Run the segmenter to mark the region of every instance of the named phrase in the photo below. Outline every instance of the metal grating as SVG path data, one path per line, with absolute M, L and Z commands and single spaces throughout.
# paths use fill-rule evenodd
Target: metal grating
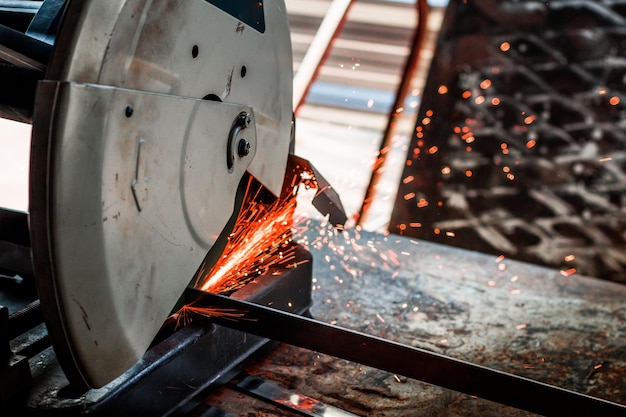
M 564 275 L 578 273 L 626 283 L 626 31 L 626 1 L 499 1 L 477 0 L 468 2 L 454 1 L 449 5 L 428 77 L 389 228 L 392 232 L 559 268 Z

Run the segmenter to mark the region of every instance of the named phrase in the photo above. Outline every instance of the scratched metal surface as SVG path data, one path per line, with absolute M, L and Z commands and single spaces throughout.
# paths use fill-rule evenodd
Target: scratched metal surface
M 351 230 L 337 234 L 316 222 L 311 222 L 301 238 L 307 242 L 314 259 L 314 304 L 311 311 L 315 318 L 458 358 L 626 404 L 626 285 L 574 275 L 565 277 L 556 270 L 512 260 L 404 237 Z M 281 344 L 247 368 L 248 372 L 276 382 L 284 387 L 363 416 L 526 416 L 531 414 L 497 404 L 299 348 Z M 207 397 L 207 402 L 239 416 L 293 415 L 225 387 Z

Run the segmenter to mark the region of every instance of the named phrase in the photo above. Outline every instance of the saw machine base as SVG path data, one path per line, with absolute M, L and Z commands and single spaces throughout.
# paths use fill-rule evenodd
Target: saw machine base
M 20 415 L 111 415 L 116 412 L 123 415 L 136 412 L 164 415 L 190 412 L 201 399 L 196 399 L 206 388 L 226 382 L 257 352 L 262 351 L 268 340 L 219 326 L 196 326 L 192 324 L 177 329 L 173 326 L 164 327 L 152 346 L 135 366 L 105 387 L 78 393 L 70 386 L 57 361 L 42 320 L 35 293 L 27 290 L 29 277 L 22 278 L 20 274 L 11 273 L 3 263 L 3 284 L 0 290 L 0 302 L 5 305 L 0 322 L 3 354 L 9 364 L 0 370 L 0 395 L 5 405 L 10 405 L 6 397 L 13 394 L 10 404 L 18 410 Z M 298 266 L 290 269 L 273 268 L 230 296 L 235 298 L 272 306 L 299 314 L 306 314 L 310 308 L 312 264 L 309 252 L 298 246 L 295 251 Z M 3 211 L 3 219 L 11 218 L 13 226 L 26 218 L 17 213 Z M 22 247 L 3 238 L 2 247 Z

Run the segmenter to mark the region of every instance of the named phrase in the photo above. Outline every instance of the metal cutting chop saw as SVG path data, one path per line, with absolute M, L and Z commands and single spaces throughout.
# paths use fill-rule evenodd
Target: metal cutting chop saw
M 71 379 L 92 387 L 101 387 L 133 365 L 144 353 L 235 211 L 236 192 L 247 171 L 278 196 L 281 191 L 290 144 L 292 115 L 291 96 L 292 70 L 290 41 L 284 4 L 279 1 L 183 1 L 122 0 L 118 1 L 68 1 L 44 80 L 38 88 L 33 123 L 33 168 L 30 193 L 34 262 L 43 305 L 53 343 Z
M 244 205 L 245 187 L 253 180 L 273 199 L 286 192 L 283 185 L 293 144 L 292 73 L 291 41 L 283 0 L 66 0 L 49 0 L 42 2 L 0 2 L 5 24 L 0 31 L 3 79 L 9 91 L 2 108 L 2 116 L 32 123 L 29 226 L 36 284 L 49 337 L 66 377 L 78 393 L 107 386 L 143 358 L 202 264 L 219 257 L 236 218 Z M 279 286 L 295 312 L 307 310 L 310 299 L 310 276 Z M 215 348 L 230 362 L 230 351 L 240 349 L 242 357 L 259 346 L 233 339 L 231 333 L 219 337 L 204 350 Z M 281 298 L 259 283 L 256 293 L 242 298 Z M 146 372 L 147 365 L 123 377 L 122 385 Z M 25 15 L 29 17 L 24 28 L 9 27 Z
M 311 255 L 299 246 L 293 251 L 299 267 L 257 276 L 253 282 L 225 296 L 190 288 L 199 276 L 227 252 L 229 235 L 250 201 L 249 185 L 254 183 L 254 197 L 281 202 L 301 183 L 320 189 L 313 203 L 338 226 L 347 220 L 337 196 L 314 168 L 293 153 L 292 64 L 289 27 L 283 0 L 88 0 L 0 1 L 0 116 L 32 123 L 29 224 L 21 217 L 0 210 L 0 218 L 27 230 L 27 238 L 6 243 L 0 232 L 0 248 L 20 249 L 30 239 L 28 262 L 12 262 L 29 272 L 32 251 L 32 271 L 40 304 L 17 316 L 8 317 L 6 308 L 0 308 L 0 345 L 4 368 L 0 368 L 0 403 L 25 396 L 29 405 L 60 413 L 168 415 L 190 413 L 203 390 L 225 378 L 270 338 L 545 415 L 626 415 L 625 406 L 303 317 L 311 302 Z M 195 325 L 172 329 L 168 317 L 182 305 L 231 313 L 214 316 L 195 315 Z M 45 328 L 29 320 L 39 312 L 45 321 Z M 41 366 L 31 369 L 23 354 Z M 7 259 L 0 257 L 0 275 Z M 5 335 L 17 336 L 11 346 Z

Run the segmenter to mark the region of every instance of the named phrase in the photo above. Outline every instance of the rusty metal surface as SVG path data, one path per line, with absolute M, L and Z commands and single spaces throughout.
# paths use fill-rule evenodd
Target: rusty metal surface
M 313 255 L 314 285 L 312 315 L 318 319 L 411 345 L 621 403 L 626 405 L 626 306 L 626 287 L 620 284 L 576 275 L 565 277 L 556 270 L 512 260 L 399 236 L 374 234 L 351 229 L 339 234 L 312 221 L 304 235 Z M 273 351 L 247 369 L 249 373 L 278 382 L 284 387 L 362 416 L 502 416 L 526 416 L 531 414 L 426 384 L 290 346 L 278 345 Z M 207 402 L 241 416 L 289 415 L 225 387 L 207 398 Z
M 391 232 L 486 252 L 582 273 L 610 280 L 626 282 L 626 232 L 624 102 L 626 91 L 624 77 L 626 2 L 597 0 L 525 1 L 450 1 L 426 85 L 389 227 Z

